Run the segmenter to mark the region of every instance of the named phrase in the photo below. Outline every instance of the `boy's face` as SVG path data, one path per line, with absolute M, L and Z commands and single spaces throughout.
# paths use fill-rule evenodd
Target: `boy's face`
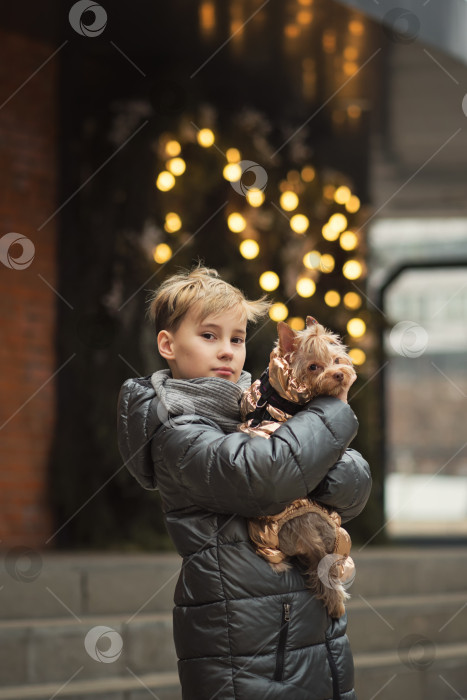
M 221 314 L 209 316 L 201 322 L 197 317 L 196 305 L 186 313 L 175 333 L 164 330 L 158 334 L 158 345 L 160 354 L 167 360 L 174 379 L 188 379 L 202 377 L 221 377 L 236 383 L 240 376 L 245 361 L 246 319 L 240 306 Z

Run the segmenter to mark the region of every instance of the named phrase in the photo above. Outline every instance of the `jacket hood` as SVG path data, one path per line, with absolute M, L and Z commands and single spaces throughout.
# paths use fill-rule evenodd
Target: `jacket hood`
M 117 414 L 117 437 L 119 450 L 125 465 L 136 480 L 146 489 L 154 490 L 158 488 L 151 455 L 151 439 L 155 432 L 162 422 L 157 412 L 158 401 L 153 400 L 158 397 L 151 381 L 151 375 L 144 377 L 127 379 L 123 384 L 119 392 Z

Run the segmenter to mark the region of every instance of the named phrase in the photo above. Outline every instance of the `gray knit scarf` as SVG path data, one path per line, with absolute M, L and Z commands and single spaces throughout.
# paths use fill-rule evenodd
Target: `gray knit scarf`
M 151 382 L 160 400 L 167 411 L 171 415 L 193 414 L 209 418 L 216 422 L 224 432 L 231 433 L 236 431 L 241 420 L 239 409 L 239 402 L 243 392 L 251 386 L 251 374 L 243 370 L 236 384 L 228 380 L 218 377 L 202 377 L 191 379 L 172 379 L 170 369 L 164 369 L 152 373 Z

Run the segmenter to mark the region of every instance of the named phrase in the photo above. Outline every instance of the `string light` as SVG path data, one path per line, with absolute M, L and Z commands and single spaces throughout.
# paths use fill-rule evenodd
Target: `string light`
M 288 325 L 294 330 L 303 330 L 305 327 L 305 321 L 303 318 L 299 317 L 291 317 L 288 321 Z
M 176 157 L 169 160 L 166 164 L 167 169 L 174 175 L 178 176 L 183 174 L 186 169 L 186 164 L 184 160 L 180 157 Z
M 244 217 L 238 212 L 234 212 L 228 216 L 227 223 L 228 227 L 232 232 L 239 233 L 243 231 L 246 227 L 246 221 Z
M 352 361 L 355 365 L 363 365 L 366 360 L 366 355 L 364 351 L 359 348 L 352 348 L 348 353 Z
M 311 166 L 306 166 L 302 169 L 301 173 L 301 177 L 304 182 L 310 182 L 314 179 L 316 174 L 315 169 Z
M 362 300 L 359 294 L 352 292 L 347 292 L 344 297 L 343 300 L 346 307 L 352 310 L 357 310 L 362 304 Z
M 279 302 L 272 305 L 269 310 L 269 315 L 272 320 L 276 322 L 283 321 L 287 318 L 289 312 L 287 306 L 280 302 Z
M 215 140 L 215 136 L 212 130 L 208 128 L 202 128 L 197 134 L 197 140 L 199 145 L 206 148 L 212 146 Z
M 175 178 L 171 172 L 167 171 L 163 171 L 159 173 L 156 182 L 156 186 L 159 190 L 164 192 L 170 190 L 175 184 Z
M 236 148 L 229 148 L 226 153 L 226 157 L 229 162 L 232 163 L 237 163 L 241 160 L 241 156 L 240 151 Z
M 331 229 L 339 233 L 343 232 L 347 227 L 348 222 L 346 217 L 341 213 L 334 213 L 330 218 L 328 223 Z
M 266 291 L 273 291 L 278 287 L 280 282 L 279 277 L 275 272 L 271 271 L 267 271 L 262 273 L 259 279 L 259 283 L 262 289 Z
M 173 212 L 170 212 L 166 215 L 164 227 L 167 232 L 173 233 L 181 229 L 182 225 L 181 219 L 179 215 Z
M 255 240 L 251 239 L 245 239 L 240 243 L 239 248 L 241 254 L 244 258 L 249 259 L 254 259 L 259 253 L 260 248 L 258 244 Z
M 350 280 L 354 280 L 359 278 L 362 274 L 363 270 L 361 263 L 359 261 L 352 259 L 344 263 L 342 270 L 345 277 Z
M 246 198 L 249 204 L 254 207 L 258 207 L 262 205 L 264 201 L 265 197 L 263 191 L 255 188 L 250 188 L 246 194 Z
M 323 196 L 325 200 L 332 201 L 334 198 L 334 194 L 336 190 L 335 186 L 329 184 L 323 187 Z
M 347 326 L 347 330 L 349 334 L 353 337 L 358 338 L 362 337 L 366 331 L 366 324 L 362 319 L 358 318 L 353 318 L 348 321 Z
M 305 254 L 303 258 L 303 263 L 305 267 L 311 270 L 319 268 L 320 263 L 321 255 L 318 251 L 314 250 Z
M 339 304 L 341 300 L 340 294 L 336 291 L 334 290 L 330 290 L 324 295 L 324 300 L 327 305 L 331 307 L 337 307 Z
M 343 250 L 349 251 L 354 250 L 357 246 L 358 242 L 358 238 L 356 234 L 352 231 L 346 231 L 341 234 L 339 242 Z
M 223 176 L 227 181 L 231 182 L 235 182 L 241 179 L 242 175 L 242 170 L 240 166 L 236 163 L 229 163 L 224 167 L 223 172 Z
M 311 297 L 316 291 L 316 285 L 314 281 L 309 278 L 304 277 L 298 279 L 296 285 L 296 290 L 298 294 L 302 297 L 307 298 Z
M 295 192 L 291 191 L 285 191 L 280 197 L 280 206 L 286 211 L 293 211 L 298 205 L 299 199 Z
M 334 192 L 334 200 L 339 204 L 344 204 L 350 199 L 351 195 L 351 190 L 346 186 L 341 186 Z
M 350 213 L 356 213 L 360 208 L 360 200 L 356 195 L 352 195 L 348 202 L 345 205 L 346 210 Z
M 335 241 L 339 236 L 339 231 L 332 227 L 330 223 L 328 222 L 322 226 L 322 235 L 325 240 L 331 241 Z
M 308 229 L 309 225 L 309 221 L 307 217 L 301 214 L 297 214 L 292 216 L 290 220 L 290 225 L 293 231 L 299 234 L 303 234 Z
M 162 243 L 157 245 L 153 252 L 153 257 L 155 261 L 160 264 L 164 263 L 172 257 L 172 249 L 168 244 Z
M 175 140 L 171 140 L 166 143 L 165 148 L 167 155 L 171 157 L 174 157 L 179 155 L 181 151 L 181 146 L 179 142 Z
M 321 256 L 320 261 L 319 268 L 321 272 L 325 273 L 329 273 L 333 271 L 335 266 L 335 260 L 333 256 L 329 254 L 325 254 Z

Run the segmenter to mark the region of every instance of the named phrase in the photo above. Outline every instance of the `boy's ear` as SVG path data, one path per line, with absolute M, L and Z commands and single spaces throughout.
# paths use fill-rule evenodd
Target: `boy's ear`
M 157 339 L 157 343 L 159 352 L 161 356 L 167 360 L 175 359 L 172 348 L 172 340 L 171 335 L 167 330 L 163 330 L 158 333 Z
M 284 322 L 280 321 L 277 325 L 278 334 L 279 340 L 279 347 L 281 352 L 284 356 L 294 350 L 294 345 L 296 334 L 294 330 Z

